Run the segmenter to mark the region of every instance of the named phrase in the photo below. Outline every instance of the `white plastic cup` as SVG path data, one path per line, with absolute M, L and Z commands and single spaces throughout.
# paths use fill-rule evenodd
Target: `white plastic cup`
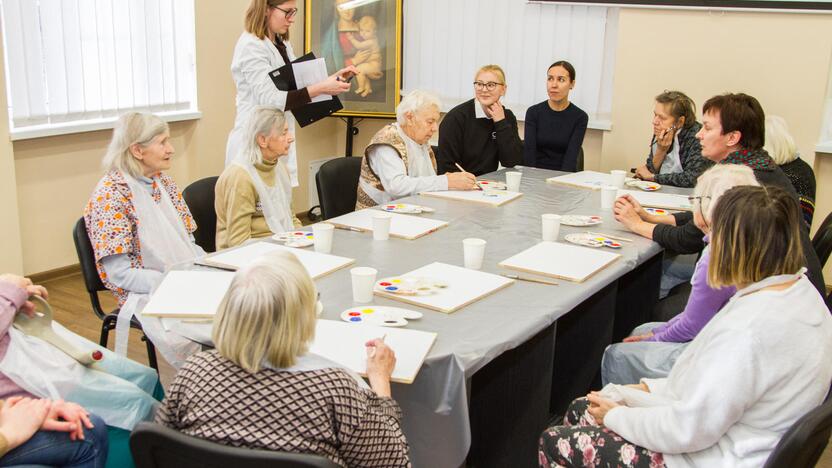
M 626 172 L 623 170 L 610 170 L 611 178 L 611 185 L 620 188 L 624 188 L 624 185 L 626 177 Z
M 561 215 L 553 214 L 541 214 L 542 224 L 542 240 L 553 242 L 557 240 L 561 221 Z
M 481 269 L 483 263 L 485 248 L 487 242 L 485 240 L 477 238 L 468 238 L 463 240 L 464 254 L 464 264 L 465 268 L 477 270 Z
M 335 226 L 328 223 L 317 223 L 312 226 L 315 252 L 330 253 L 332 249 L 333 237 Z
M 372 217 L 373 235 L 374 240 L 388 240 L 392 216 L 390 213 L 380 211 L 377 213 L 373 213 Z
M 521 179 L 522 177 L 522 172 L 516 171 L 509 171 L 505 173 L 507 190 L 514 192 L 519 192 Z
M 359 303 L 368 303 L 373 301 L 373 292 L 377 273 L 376 269 L 369 267 L 357 267 L 350 270 L 352 282 L 352 287 L 353 301 Z
M 618 191 L 618 187 L 612 186 L 603 186 L 601 189 L 601 208 L 606 210 L 610 210 L 613 208 L 617 195 Z

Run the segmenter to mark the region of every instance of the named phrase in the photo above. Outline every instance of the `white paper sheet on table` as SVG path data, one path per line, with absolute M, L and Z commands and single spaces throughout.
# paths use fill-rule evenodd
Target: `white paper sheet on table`
M 385 279 L 409 277 L 424 278 L 444 283 L 448 286 L 435 293 L 422 296 L 408 296 L 389 293 L 376 290 L 374 294 L 388 298 L 446 313 L 452 313 L 486 296 L 514 283 L 514 280 L 499 275 L 438 262 L 434 262 L 418 269 L 399 275 L 377 279 Z
M 319 253 L 311 250 L 306 250 L 288 247 L 265 241 L 251 243 L 241 247 L 220 252 L 210 255 L 198 263 L 207 265 L 236 270 L 248 265 L 259 258 L 269 253 L 277 251 L 288 251 L 294 254 L 303 265 L 312 278 L 316 279 L 353 263 L 354 259 L 328 254 Z
M 143 315 L 171 318 L 195 319 L 202 318 L 213 318 L 221 302 L 231 283 L 234 273 L 219 271 L 170 271 L 165 276 L 142 311 Z
M 607 252 L 600 249 L 576 246 L 557 242 L 549 242 L 543 241 L 499 263 L 501 267 L 563 279 L 581 283 L 622 256 L 618 254 Z
M 687 196 L 683 195 L 663 193 L 649 192 L 629 190 L 619 190 L 618 196 L 628 194 L 635 198 L 641 205 L 649 207 L 688 211 L 692 210 L 692 206 Z
M 603 186 L 611 184 L 611 174 L 586 170 L 567 174 L 546 179 L 547 183 L 551 183 L 562 184 L 581 188 L 585 188 L 594 190 L 598 190 Z M 626 180 L 633 180 L 629 178 Z
M 447 191 L 438 191 L 422 192 L 418 195 L 430 197 L 442 198 L 466 202 L 470 202 L 486 204 L 494 206 L 499 206 L 514 200 L 522 196 L 522 193 L 509 191 L 497 190 L 474 190 L 466 191 L 451 190 Z
M 379 327 L 368 325 L 360 325 L 339 321 L 318 319 L 316 327 L 315 340 L 311 345 L 309 351 L 334 361 L 366 377 L 366 361 L 367 357 L 365 343 L 371 339 L 384 337 L 385 344 L 395 352 L 396 362 L 391 381 L 408 384 L 414 381 L 424 361 L 436 338 L 436 333 L 398 328 Z
M 392 216 L 389 234 L 392 236 L 412 240 L 433 232 L 448 225 L 448 222 L 422 216 L 418 216 L 395 213 L 388 213 Z M 327 223 L 342 227 L 355 228 L 364 231 L 373 231 L 372 215 L 380 211 L 373 208 L 367 208 L 362 210 L 356 211 L 326 220 Z
M 311 60 L 292 63 L 292 70 L 294 74 L 297 89 L 301 89 L 322 81 L 328 78 L 325 60 L 323 57 Z M 319 102 L 333 99 L 331 95 L 322 94 L 310 100 L 313 102 Z

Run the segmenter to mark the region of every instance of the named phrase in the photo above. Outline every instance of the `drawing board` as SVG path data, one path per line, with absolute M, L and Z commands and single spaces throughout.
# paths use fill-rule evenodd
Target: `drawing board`
M 461 191 L 457 190 L 441 191 L 421 192 L 420 195 L 422 196 L 447 199 L 465 202 L 470 202 L 490 205 L 493 206 L 500 206 L 521 197 L 523 193 L 504 190 L 495 190 L 490 189 L 486 190 L 479 190 Z
M 303 265 L 313 279 L 317 279 L 355 262 L 354 259 L 328 254 L 319 253 L 314 251 L 288 247 L 265 241 L 261 241 L 248 244 L 241 247 L 227 250 L 210 255 L 198 263 L 232 270 L 236 270 L 250 264 L 261 257 L 272 252 L 281 251 L 288 251 L 294 254 Z
M 669 209 L 673 210 L 692 211 L 692 206 L 687 196 L 683 195 L 652 192 L 646 192 L 638 190 L 619 190 L 618 195 L 619 197 L 625 194 L 629 194 L 634 198 L 642 205 L 646 207 Z
M 231 283 L 234 273 L 225 271 L 170 271 L 165 276 L 142 311 L 142 315 L 170 318 L 196 319 L 203 318 L 213 318 L 221 302 Z
M 416 216 L 398 213 L 388 213 L 392 216 L 389 232 L 390 236 L 412 240 L 434 232 L 439 229 L 448 225 L 448 222 L 421 216 Z M 373 208 L 368 208 L 362 210 L 356 211 L 326 220 L 326 222 L 342 228 L 351 228 L 367 232 L 372 232 L 373 228 L 373 224 L 372 215 L 380 211 Z
M 556 242 L 543 241 L 499 263 L 499 266 L 519 271 L 543 275 L 575 282 L 583 282 L 621 257 L 619 254 L 608 252 L 602 250 Z

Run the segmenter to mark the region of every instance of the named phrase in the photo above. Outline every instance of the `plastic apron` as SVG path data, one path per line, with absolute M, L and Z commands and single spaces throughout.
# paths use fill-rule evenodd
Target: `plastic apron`
M 144 268 L 163 272 L 173 265 L 191 261 L 201 254 L 190 239 L 185 227 L 166 190 L 158 178 L 154 179 L 161 191 L 160 202 L 157 204 L 149 193 L 134 178 L 124 175 L 132 194 L 131 201 L 138 220 L 138 231 L 142 260 Z M 149 294 L 130 293 L 125 303 L 120 309 L 116 329 L 116 354 L 126 355 L 131 318 L 135 315 L 141 324 L 144 332 L 158 350 L 171 365 L 178 369 L 190 355 L 201 350 L 199 345 L 165 328 L 161 319 L 154 317 L 143 317 L 140 312 L 149 300 Z
M 274 168 L 275 174 L 275 183 L 273 187 L 268 187 L 264 182 L 252 164 L 238 159 L 235 164 L 246 170 L 252 180 L 262 207 L 264 217 L 270 230 L 276 234 L 294 230 L 293 217 L 291 211 L 291 186 L 287 171 L 280 161 Z
M 683 167 L 681 161 L 679 138 L 678 139 L 678 132 L 674 137 L 673 146 L 670 152 L 667 153 L 659 172 L 661 174 L 667 174 L 683 172 Z M 653 148 L 653 153 L 657 152 L 657 145 L 654 141 Z

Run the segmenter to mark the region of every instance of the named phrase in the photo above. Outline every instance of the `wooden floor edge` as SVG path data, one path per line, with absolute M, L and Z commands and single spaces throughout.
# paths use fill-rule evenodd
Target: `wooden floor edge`
M 77 274 L 81 272 L 80 263 L 71 265 L 29 275 L 28 276 L 32 281 L 33 283 L 38 284 L 45 282 Z

